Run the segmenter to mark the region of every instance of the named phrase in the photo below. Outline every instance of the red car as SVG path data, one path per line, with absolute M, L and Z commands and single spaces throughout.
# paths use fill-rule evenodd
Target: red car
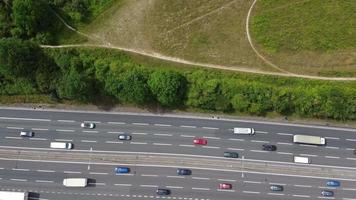
M 207 145 L 207 140 L 202 138 L 197 138 L 193 140 L 194 144 L 201 145 Z
M 232 184 L 228 183 L 220 183 L 219 185 L 219 189 L 232 189 Z

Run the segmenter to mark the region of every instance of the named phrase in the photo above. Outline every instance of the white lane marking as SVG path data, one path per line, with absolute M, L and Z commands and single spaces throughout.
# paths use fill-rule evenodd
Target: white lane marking
M 52 173 L 56 171 L 50 170 L 37 170 L 35 171 L 39 172 Z
M 171 134 L 154 134 L 152 135 L 159 136 L 174 136 Z
M 98 131 L 93 131 L 85 130 L 81 132 L 88 133 L 98 133 Z
M 31 121 L 40 121 L 49 122 L 52 120 L 48 119 L 40 119 L 26 118 L 21 118 L 7 117 L 0 117 L 0 119 L 15 120 Z
M 352 151 L 356 149 L 352 148 L 346 148 L 346 150 L 351 150 Z
M 130 144 L 135 144 L 144 145 L 148 143 L 143 142 L 130 142 Z
M 112 124 L 123 125 L 127 123 L 123 122 L 106 122 L 109 124 Z
M 90 185 L 106 185 L 106 183 L 97 182 L 95 183 L 87 183 Z
M 71 120 L 56 120 L 59 122 L 72 123 L 76 122 L 77 121 Z
M 148 133 L 144 133 L 143 133 L 136 132 L 131 134 L 135 135 L 148 135 Z
M 4 168 L 0 168 L 0 170 L 4 170 Z
M 325 156 L 325 158 L 339 159 L 341 157 L 331 156 Z
M 125 132 L 117 132 L 113 131 L 109 131 L 106 133 L 115 134 L 123 134 Z
M 166 188 L 179 189 L 183 189 L 183 187 L 179 186 L 166 186 Z
M 307 156 L 314 157 L 318 157 L 318 155 L 310 154 L 298 154 L 301 156 Z
M 345 139 L 348 141 L 356 141 L 356 139 Z
M 153 143 L 153 145 L 162 146 L 170 146 L 173 144 L 163 143 Z
M 182 137 L 187 137 L 192 138 L 196 136 L 191 135 L 179 135 Z
M 81 142 L 86 143 L 97 143 L 97 141 L 89 140 L 81 140 Z
M 58 129 L 55 130 L 58 132 L 76 132 L 73 130 L 59 129 Z
M 98 121 L 83 121 L 86 123 L 91 123 L 100 124 L 102 122 Z
M 81 174 L 81 172 L 71 171 L 65 171 L 62 173 L 75 174 Z
M 31 171 L 28 169 L 24 169 L 12 168 L 13 171 Z
M 156 126 L 169 127 L 173 125 L 165 124 L 154 124 L 154 126 Z
M 55 181 L 43 180 L 37 180 L 34 182 L 43 183 L 53 183 Z
M 335 149 L 339 149 L 339 147 L 327 146 L 324 148 Z
M 220 128 L 212 127 L 201 127 L 204 129 L 217 130 Z
M 66 139 L 54 139 L 57 141 L 71 142 L 74 140 Z
M 228 179 L 217 179 L 220 181 L 234 182 L 236 182 L 236 180 Z
M 112 144 L 123 144 L 123 142 L 117 141 L 105 141 L 105 143 Z
M 242 181 L 245 183 L 259 184 L 263 183 L 262 182 L 250 181 Z
M 217 191 L 224 192 L 235 192 L 235 190 L 229 189 L 217 189 Z
M 168 178 L 175 178 L 184 179 L 186 177 L 182 176 L 165 176 Z
M 294 197 L 308 198 L 310 198 L 310 196 L 308 195 L 291 195 Z
M 269 141 L 265 141 L 257 140 L 251 140 L 251 142 L 260 143 L 269 143 Z
M 341 198 L 344 200 L 356 200 L 356 199 L 350 198 Z
M 356 191 L 356 189 L 354 188 L 342 188 L 342 190 L 355 191 Z
M 238 139 L 234 138 L 230 138 L 227 140 L 236 141 L 245 141 L 245 139 Z
M 186 125 L 182 125 L 179 127 L 186 128 L 198 128 L 195 126 L 190 126 Z
M 192 177 L 192 179 L 201 180 L 210 180 L 210 178 L 200 177 Z
M 228 150 L 239 151 L 244 151 L 244 149 L 232 148 L 227 148 Z
M 266 193 L 269 195 L 275 195 L 280 196 L 284 196 L 286 194 L 278 193 Z
M 326 139 L 339 140 L 340 140 L 340 138 L 334 137 L 325 137 Z
M 319 146 L 314 145 L 300 144 L 299 145 L 300 146 L 307 147 L 311 147 L 316 148 Z
M 159 187 L 156 185 L 140 185 L 140 187 L 152 187 L 150 188 L 155 187 Z
M 19 181 L 24 182 L 28 180 L 26 179 L 11 179 L 9 180 L 15 181 Z
M 4 137 L 7 139 L 24 139 L 21 137 Z
M 284 152 L 277 152 L 277 154 L 288 155 L 292 155 L 294 153 Z
M 213 137 L 205 136 L 202 138 L 210 139 L 214 139 L 218 140 L 222 138 L 217 137 Z
M 138 125 L 143 126 L 150 125 L 147 123 L 132 123 L 134 125 Z
M 220 147 L 212 146 L 202 146 L 202 148 L 206 148 L 215 149 L 220 149 Z
M 135 174 L 114 174 L 117 176 L 133 176 Z
M 328 197 L 320 196 L 317 198 L 322 199 L 335 199 L 335 197 Z
M 184 147 L 194 147 L 194 145 L 189 145 L 179 144 L 179 146 Z
M 131 187 L 133 185 L 131 184 L 113 184 L 116 186 L 122 186 Z
M 193 187 L 192 190 L 200 190 L 209 191 L 211 189 L 207 188 L 199 188 Z
M 287 185 L 283 183 L 279 183 L 269 182 L 270 185 Z
M 19 127 L 5 127 L 8 129 L 22 130 L 25 128 Z
M 141 176 L 148 177 L 158 177 L 158 175 L 145 174 L 141 174 Z
M 268 132 L 264 131 L 256 131 L 254 132 L 259 133 L 268 134 Z M 233 129 L 232 128 L 232 130 L 233 130 Z
M 43 138 L 28 138 L 31 140 L 39 140 L 44 141 L 49 139 Z
M 296 187 L 310 188 L 313 186 L 310 185 L 292 185 Z
M 252 152 L 265 153 L 271 153 L 269 151 L 257 150 L 249 150 Z
M 96 175 L 108 175 L 108 173 L 100 172 L 89 172 L 89 174 Z
M 243 193 L 247 193 L 256 194 L 260 194 L 260 192 L 252 191 L 243 191 Z
M 42 128 L 32 128 L 32 130 L 39 131 L 48 131 L 50 129 Z
M 294 134 L 286 133 L 276 133 L 276 134 L 284 136 L 292 136 Z
M 294 145 L 291 143 L 287 143 L 281 142 L 277 142 L 277 144 L 286 145 Z

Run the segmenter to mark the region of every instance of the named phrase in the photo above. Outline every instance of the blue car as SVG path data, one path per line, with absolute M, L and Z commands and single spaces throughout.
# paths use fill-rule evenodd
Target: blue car
M 340 182 L 335 180 L 329 180 L 326 182 L 326 186 L 333 187 L 339 187 L 340 186 Z
M 116 167 L 115 170 L 116 175 L 117 174 L 130 173 L 130 168 L 126 167 Z
M 190 169 L 183 169 L 179 168 L 178 170 L 177 168 L 177 174 L 180 175 L 191 175 L 192 173 Z

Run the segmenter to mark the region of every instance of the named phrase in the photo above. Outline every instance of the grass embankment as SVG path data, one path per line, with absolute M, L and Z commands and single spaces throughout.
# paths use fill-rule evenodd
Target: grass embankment
M 350 0 L 337 1 L 331 0 L 276 0 L 272 1 L 268 0 L 259 0 L 256 5 L 252 22 L 252 27 L 253 38 L 260 46 L 260 50 L 267 55 L 272 62 L 292 72 L 299 73 L 317 74 L 327 76 L 356 76 L 356 58 L 355 54 L 356 46 L 356 31 L 355 27 L 356 21 L 356 1 Z

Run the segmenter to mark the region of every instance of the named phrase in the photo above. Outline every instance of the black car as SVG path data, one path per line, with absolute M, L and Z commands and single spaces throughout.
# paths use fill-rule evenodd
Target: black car
M 279 185 L 271 185 L 270 188 L 271 191 L 283 191 L 284 187 L 283 189 L 283 186 Z
M 334 192 L 329 190 L 322 190 L 321 195 L 323 196 L 330 197 L 334 196 Z
M 277 149 L 278 148 L 274 145 L 267 144 L 263 144 L 262 146 L 263 150 L 268 151 L 276 151 Z
M 171 190 L 159 188 L 156 190 L 156 194 L 159 195 L 170 195 L 171 192 L 169 191 Z
M 224 152 L 223 156 L 224 154 L 224 157 L 233 158 L 238 158 L 238 156 L 239 156 L 237 152 Z
M 189 169 L 184 169 L 180 168 L 178 169 L 177 170 L 177 174 L 180 175 L 191 175 L 192 173 L 193 172 Z

